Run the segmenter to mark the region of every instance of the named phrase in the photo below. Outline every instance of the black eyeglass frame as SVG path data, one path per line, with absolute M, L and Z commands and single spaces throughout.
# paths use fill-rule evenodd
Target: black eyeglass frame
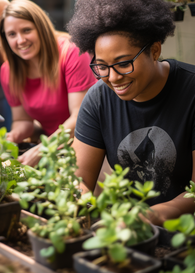
M 145 45 L 138 53 L 133 59 L 125 61 L 118 62 L 111 65 L 100 64 L 96 64 L 92 63 L 95 61 L 95 54 L 90 64 L 90 67 L 95 75 L 100 78 L 108 77 L 110 73 L 110 67 L 112 67 L 116 73 L 120 74 L 121 75 L 126 75 L 132 73 L 134 71 L 134 67 L 133 63 L 138 57 L 150 44 L 151 43 L 149 43 Z M 132 71 L 124 73 L 122 73 L 118 72 L 114 66 L 119 64 L 123 64 L 124 63 L 131 63 L 132 65 Z M 103 65 L 107 67 L 108 69 L 108 75 L 104 76 L 99 75 L 93 70 L 93 66 L 94 67 L 99 65 Z

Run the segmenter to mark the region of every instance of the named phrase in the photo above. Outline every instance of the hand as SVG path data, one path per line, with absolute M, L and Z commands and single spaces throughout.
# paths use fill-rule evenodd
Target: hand
M 18 136 L 17 132 L 12 130 L 13 131 L 11 131 L 6 134 L 6 138 L 7 140 L 15 143 L 19 143 L 20 141 L 18 137 Z
M 17 160 L 24 165 L 28 165 L 32 167 L 33 167 L 38 164 L 38 163 L 41 158 L 39 155 L 39 149 L 41 144 L 39 144 L 25 152 L 23 155 L 19 156 Z

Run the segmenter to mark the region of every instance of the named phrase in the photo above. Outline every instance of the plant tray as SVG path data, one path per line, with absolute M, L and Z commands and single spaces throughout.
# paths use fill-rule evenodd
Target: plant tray
M 0 243 L 0 254 L 1 254 L 9 259 L 13 261 L 17 261 L 28 268 L 34 273 L 55 273 L 55 272 L 36 262 L 33 258 L 34 257 L 29 257 L 14 249 L 2 243 Z M 21 217 L 26 217 L 31 216 L 38 219 L 43 222 L 47 221 L 47 220 L 43 218 L 22 210 L 21 213 Z

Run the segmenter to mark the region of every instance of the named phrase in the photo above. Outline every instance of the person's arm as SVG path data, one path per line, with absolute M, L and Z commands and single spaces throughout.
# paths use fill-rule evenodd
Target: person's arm
M 87 91 L 87 90 L 80 92 L 69 93 L 68 96 L 68 100 L 70 116 L 63 124 L 63 125 L 65 128 L 66 129 L 71 129 L 71 130 L 70 134 L 72 138 L 74 135 L 74 131 L 78 114 L 79 109 L 82 101 Z M 36 146 L 32 148 L 19 157 L 18 158 L 18 162 L 19 160 L 22 164 L 31 166 L 33 167 L 38 164 L 39 160 L 40 160 L 39 151 L 41 144 L 41 143 Z M 53 135 L 57 135 L 59 131 L 59 129 L 58 129 L 49 137 L 50 139 Z
M 74 136 L 74 131 L 76 124 L 76 122 L 79 110 L 83 99 L 88 90 L 86 90 L 81 92 L 77 92 L 69 93 L 68 96 L 68 101 L 70 116 L 63 124 L 64 128 L 67 129 L 71 129 L 70 136 L 72 139 Z M 51 136 L 58 133 L 59 131 L 59 129 L 56 131 Z
M 154 211 L 148 213 L 149 219 L 153 224 L 157 225 L 162 226 L 165 220 L 177 218 L 181 215 L 187 213 L 194 213 L 195 211 L 195 202 L 194 198 L 186 198 L 182 197 L 184 196 L 186 192 L 184 192 L 172 200 L 168 202 L 163 203 L 152 206 L 151 209 Z M 192 152 L 193 162 L 192 181 L 195 181 L 195 151 Z
M 78 170 L 74 173 L 79 177 L 83 177 L 82 178 L 83 183 L 80 186 L 81 189 L 83 189 L 83 193 L 87 192 L 89 190 L 93 192 L 102 166 L 105 155 L 105 151 L 104 149 L 100 149 L 86 144 L 80 141 L 75 137 L 72 146 L 76 153 Z
M 34 130 L 33 120 L 26 112 L 23 107 L 22 105 L 14 107 L 11 108 L 12 112 L 12 118 L 13 122 L 12 123 L 12 127 L 11 131 L 7 133 L 7 140 L 17 143 L 23 142 L 22 141 L 26 138 L 27 138 L 31 136 Z

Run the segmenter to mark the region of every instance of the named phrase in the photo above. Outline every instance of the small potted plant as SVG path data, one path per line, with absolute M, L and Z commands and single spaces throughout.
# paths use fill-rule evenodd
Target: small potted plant
M 95 262 L 97 272 L 101 272 L 101 267 L 96 264 L 105 264 L 110 263 L 115 267 L 119 269 L 124 267 L 124 270 L 129 270 L 129 254 L 127 247 L 130 247 L 149 254 L 154 254 L 154 250 L 158 240 L 158 236 L 159 232 L 157 228 L 142 220 L 141 215 L 145 215 L 147 210 L 149 208 L 145 201 L 150 198 L 160 195 L 152 190 L 153 186 L 153 182 L 145 182 L 144 185 L 136 181 L 135 184 L 124 178 L 129 170 L 127 167 L 124 171 L 120 165 L 115 165 L 115 169 L 111 175 L 107 175 L 104 183 L 99 182 L 100 187 L 104 189 L 97 199 L 90 193 L 84 194 L 79 201 L 79 204 L 85 206 L 89 201 L 92 205 L 87 212 L 96 217 L 100 214 L 101 220 L 94 225 L 97 227 L 95 236 L 85 241 L 83 245 L 84 249 L 88 250 L 92 249 L 100 249 L 99 253 L 91 251 L 97 257 L 91 266 L 92 255 L 89 262 L 88 258 L 91 252 L 88 252 L 84 254 L 78 254 L 74 255 L 75 265 L 77 272 L 85 272 L 78 269 L 81 268 L 88 270 L 83 264 L 88 264 L 90 268 L 94 266 Z M 79 213 L 86 212 L 86 207 Z M 146 273 L 150 271 L 142 271 Z
M 80 179 L 74 173 L 77 168 L 75 152 L 70 145 L 71 141 L 69 132 L 71 130 L 65 130 L 63 126 L 60 126 L 61 132 L 56 136 L 54 136 L 50 139 L 43 135 L 41 137 L 41 141 L 42 145 L 40 151 L 41 159 L 36 169 L 27 166 L 25 169 L 26 174 L 29 178 L 28 181 L 20 182 L 14 191 L 19 194 L 21 206 L 25 208 L 29 207 L 29 201 L 33 201 L 30 205 L 30 210 L 33 214 L 37 208 L 38 215 L 46 214 L 51 218 L 44 224 L 37 223 L 32 225 L 28 233 L 34 252 L 36 261 L 50 268 L 54 269 L 68 267 L 72 267 L 72 255 L 78 251 L 82 250 L 82 242 L 93 234 L 84 230 L 79 222 L 78 216 L 79 206 L 77 201 L 80 197 L 81 193 L 79 187 Z
M 12 195 L 14 189 L 19 181 L 25 180 L 24 170 L 23 167 L 16 159 L 18 155 L 18 149 L 17 145 L 11 142 L 6 140 L 6 128 L 2 127 L 0 130 L 0 217 L 1 221 L 0 230 L 0 235 L 2 236 L 9 237 L 11 230 L 18 221 L 19 221 L 21 208 L 19 202 L 15 200 Z
M 164 227 L 171 232 L 173 232 L 177 231 L 177 232 L 172 238 L 171 243 L 174 248 L 177 249 L 164 257 L 164 265 L 165 269 L 172 270 L 174 270 L 171 272 L 186 273 L 190 273 L 195 271 L 195 251 L 194 247 L 195 237 L 195 222 L 194 217 L 190 214 L 185 214 L 176 219 L 168 220 L 164 222 Z M 165 272 L 168 273 L 171 271 L 161 271 L 161 273 Z
M 180 218 L 168 220 L 164 222 L 164 226 L 169 232 L 174 233 L 171 240 L 171 245 L 178 250 L 176 250 L 169 254 L 165 256 L 164 260 L 165 260 L 164 264 L 166 269 L 174 270 L 170 272 L 179 273 L 190 273 L 195 272 L 195 251 L 194 247 L 195 239 L 195 220 L 193 214 L 185 214 L 178 217 Z M 186 190 L 187 192 L 184 196 L 184 198 L 195 198 L 195 183 L 192 181 L 190 181 L 190 187 L 186 186 Z M 161 273 L 169 273 L 170 271 L 161 271 Z
M 164 0 L 171 3 L 172 5 L 170 7 L 173 12 L 173 17 L 174 21 L 183 21 L 184 19 L 184 13 L 187 7 L 187 0 Z

